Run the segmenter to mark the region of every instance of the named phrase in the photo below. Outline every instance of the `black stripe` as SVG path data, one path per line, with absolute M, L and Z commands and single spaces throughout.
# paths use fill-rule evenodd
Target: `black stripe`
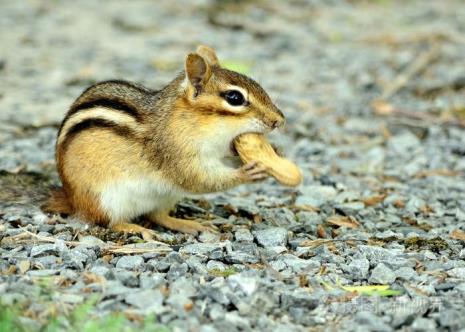
M 131 138 L 135 137 L 134 131 L 128 127 L 105 119 L 94 118 L 92 119 L 87 119 L 80 122 L 71 127 L 66 134 L 65 139 L 61 145 L 65 150 L 70 142 L 80 133 L 86 130 L 98 128 L 107 129 L 112 131 L 119 136 Z
M 69 111 L 65 119 L 71 116 L 81 110 L 97 107 L 103 107 L 116 110 L 124 113 L 129 115 L 134 118 L 139 122 L 143 120 L 142 119 L 140 113 L 133 107 L 121 101 L 104 98 L 98 99 L 84 102 L 79 104 L 74 105 Z
M 67 113 L 63 120 L 61 124 L 58 132 L 58 136 L 60 135 L 63 128 L 68 119 L 73 115 L 82 110 L 89 109 L 96 107 L 102 107 L 116 110 L 131 116 L 137 121 L 140 122 L 143 120 L 139 112 L 134 108 L 122 102 L 114 100 L 101 98 L 103 99 L 98 99 L 90 101 L 84 102 L 80 104 L 73 105 Z

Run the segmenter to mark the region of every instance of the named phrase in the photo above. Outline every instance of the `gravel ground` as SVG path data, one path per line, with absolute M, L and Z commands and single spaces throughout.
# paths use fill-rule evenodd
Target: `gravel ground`
M 250 1 L 131 1 L 130 5 L 89 1 L 68 2 L 48 1 L 3 1 L 0 5 L 0 268 L 0 294 L 3 305 L 21 305 L 24 310 L 21 320 L 34 331 L 45 323 L 52 312 L 60 314 L 93 298 L 92 316 L 121 311 L 136 329 L 141 319 L 154 314 L 158 323 L 175 331 L 298 331 L 335 329 L 359 331 L 406 331 L 461 330 L 465 325 L 465 120 L 465 37 L 465 4 L 461 1 Z M 178 205 L 177 215 L 210 219 L 222 229 L 221 234 L 204 234 L 194 237 L 158 229 L 165 244 L 145 243 L 136 236 L 124 236 L 68 218 L 43 214 L 39 208 L 49 184 L 58 184 L 54 163 L 54 143 L 57 127 L 69 105 L 85 86 L 103 79 L 120 78 L 137 81 L 155 88 L 167 83 L 181 67 L 185 54 L 201 42 L 215 47 L 221 59 L 246 68 L 270 93 L 288 118 L 287 128 L 269 138 L 303 169 L 305 181 L 296 189 L 283 188 L 271 180 L 226 192 L 183 201 Z M 399 292 L 369 296 L 344 291 L 341 286 L 386 285 Z

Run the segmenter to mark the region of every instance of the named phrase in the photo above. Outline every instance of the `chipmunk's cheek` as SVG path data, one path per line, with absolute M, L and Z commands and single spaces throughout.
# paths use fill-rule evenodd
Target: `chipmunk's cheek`
M 235 142 L 236 138 L 243 134 L 250 133 L 256 133 L 263 134 L 269 132 L 269 130 L 267 126 L 260 120 L 256 118 L 252 118 L 248 119 L 239 126 L 238 126 L 233 138 L 230 143 L 230 150 L 233 156 L 238 156 L 238 153 L 235 147 Z

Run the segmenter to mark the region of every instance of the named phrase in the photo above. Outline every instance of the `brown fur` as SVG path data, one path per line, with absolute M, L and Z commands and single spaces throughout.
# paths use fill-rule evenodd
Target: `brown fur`
M 70 215 L 74 213 L 74 209 L 70 204 L 70 202 L 63 188 L 61 187 L 57 188 L 51 189 L 50 197 L 49 198 L 43 209 L 46 212 L 58 213 L 63 214 Z

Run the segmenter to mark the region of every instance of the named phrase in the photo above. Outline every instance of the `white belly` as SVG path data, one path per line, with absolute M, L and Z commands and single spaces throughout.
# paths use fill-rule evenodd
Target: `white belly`
M 129 220 L 151 212 L 160 212 L 169 211 L 183 195 L 180 191 L 176 189 L 171 185 L 149 177 L 141 177 L 141 178 L 125 180 L 119 180 L 107 185 L 101 193 L 100 198 L 102 208 L 109 216 L 112 222 L 128 222 Z

